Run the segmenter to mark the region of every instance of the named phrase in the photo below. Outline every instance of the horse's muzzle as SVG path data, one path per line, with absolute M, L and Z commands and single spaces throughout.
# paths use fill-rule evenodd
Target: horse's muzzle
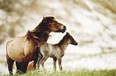
M 60 32 L 64 33 L 66 30 L 66 26 L 63 25 L 59 30 L 58 30 L 54 32 Z
M 62 34 L 63 33 L 66 31 L 66 26 L 63 26 Z

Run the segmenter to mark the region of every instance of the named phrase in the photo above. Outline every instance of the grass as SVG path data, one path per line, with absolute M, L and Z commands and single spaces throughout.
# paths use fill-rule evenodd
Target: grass
M 95 70 L 91 71 L 87 70 L 77 70 L 75 71 L 68 71 L 54 72 L 55 73 L 51 72 L 47 72 L 47 74 L 42 72 L 34 71 L 29 72 L 25 74 L 19 75 L 15 75 L 18 76 L 116 76 L 116 70 Z

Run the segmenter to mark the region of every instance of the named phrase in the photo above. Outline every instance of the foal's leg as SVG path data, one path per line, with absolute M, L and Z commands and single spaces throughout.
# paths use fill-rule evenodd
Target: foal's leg
M 62 69 L 62 59 L 58 59 L 59 67 L 61 71 Z
M 39 70 L 40 65 L 42 58 L 43 60 L 43 56 L 40 52 L 39 52 L 38 56 L 39 54 L 37 64 L 37 69 Z
M 41 64 L 45 72 L 46 72 L 46 70 L 44 66 L 45 61 L 47 60 L 49 56 L 45 56 L 41 61 Z
M 13 69 L 13 66 L 14 60 L 13 60 L 7 55 L 6 54 L 7 65 L 8 63 L 8 68 L 10 75 L 13 75 L 13 71 L 12 73 Z
M 17 69 L 17 73 L 21 74 L 26 73 L 28 62 L 22 62 L 20 63 L 16 62 Z
M 56 64 L 57 58 L 53 58 L 53 66 L 55 72 L 56 70 Z
M 38 46 L 35 51 L 36 51 L 34 55 L 35 55 L 34 58 L 34 65 L 33 66 L 35 70 L 36 68 L 36 63 L 37 63 L 40 51 L 40 48 Z

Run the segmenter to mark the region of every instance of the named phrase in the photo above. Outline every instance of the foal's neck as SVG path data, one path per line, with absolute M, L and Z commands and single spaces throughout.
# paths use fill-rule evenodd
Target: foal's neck
M 64 36 L 63 39 L 56 45 L 60 46 L 60 47 L 64 53 L 64 51 L 65 51 L 69 43 L 68 42 L 69 39 L 68 38 Z

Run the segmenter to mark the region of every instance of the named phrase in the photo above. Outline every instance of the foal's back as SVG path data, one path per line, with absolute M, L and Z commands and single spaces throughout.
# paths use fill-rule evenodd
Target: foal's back
M 67 32 L 65 36 L 63 37 L 59 43 L 55 44 L 53 44 L 45 43 L 41 45 L 40 50 L 43 56 L 48 56 L 54 58 L 55 57 L 56 58 L 60 58 L 64 55 L 64 51 L 65 51 L 68 45 L 68 44 L 77 45 L 77 43 L 71 35 Z
M 58 57 L 59 56 L 61 48 L 60 50 L 60 47 L 55 44 L 44 43 L 40 48 L 40 50 L 43 56 Z

